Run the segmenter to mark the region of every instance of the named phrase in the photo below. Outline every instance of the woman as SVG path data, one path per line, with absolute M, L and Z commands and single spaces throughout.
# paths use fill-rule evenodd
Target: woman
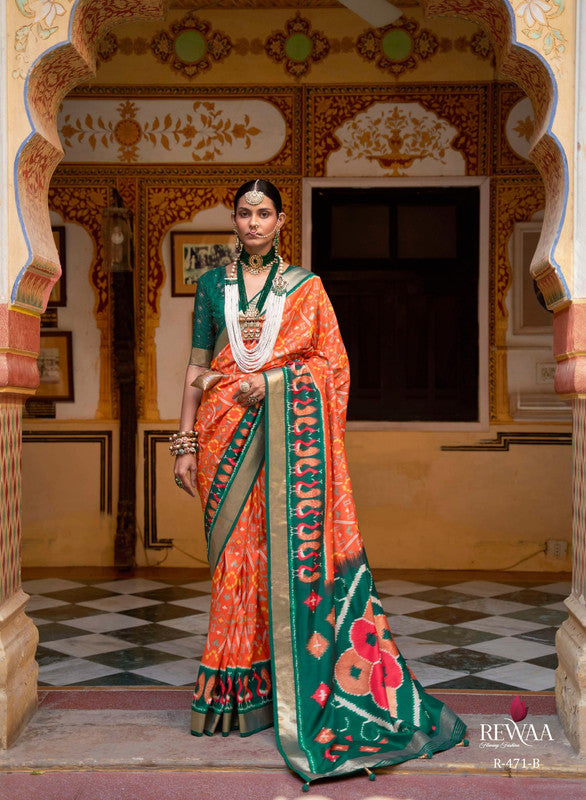
M 209 632 L 192 704 L 192 734 L 238 729 L 245 736 L 274 724 L 279 748 L 288 765 L 307 781 L 395 763 L 446 749 L 462 741 L 465 726 L 445 705 L 427 695 L 410 673 L 394 643 L 372 581 L 357 524 L 344 447 L 344 432 L 349 383 L 348 361 L 331 304 L 317 275 L 286 263 L 278 256 L 278 238 L 285 219 L 278 190 L 269 181 L 246 182 L 236 193 L 232 219 L 242 248 L 234 264 L 209 271 L 200 278 L 195 303 L 193 349 L 186 376 L 181 417 L 182 434 L 174 435 L 175 482 L 189 494 L 201 493 L 213 584 Z M 197 415 L 196 431 L 189 431 Z

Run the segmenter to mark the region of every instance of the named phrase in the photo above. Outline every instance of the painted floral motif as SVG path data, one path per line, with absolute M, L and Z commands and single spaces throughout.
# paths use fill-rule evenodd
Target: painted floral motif
M 456 131 L 448 122 L 424 110 L 420 105 L 412 103 L 376 103 L 365 113 L 358 115 L 338 129 L 335 134 L 341 145 L 346 163 L 360 159 L 365 159 L 375 162 L 394 176 L 401 175 L 417 161 L 431 159 L 445 164 L 448 156 L 451 152 L 450 144 Z
M 173 70 L 182 73 L 185 77 L 192 78 L 211 68 L 212 62 L 223 60 L 232 51 L 232 43 L 229 37 L 221 32 L 212 30 L 211 24 L 199 18 L 192 12 L 179 21 L 173 24 L 168 31 L 162 31 L 154 36 L 150 44 L 151 51 L 158 60 L 169 65 Z
M 530 99 L 519 92 L 507 92 L 502 94 L 500 101 L 501 109 L 504 110 L 505 106 L 510 104 L 510 109 L 506 116 L 504 124 L 505 132 L 499 157 L 511 165 L 513 162 L 506 151 L 510 149 L 517 159 L 523 159 L 525 163 L 529 162 L 530 156 L 530 149 L 535 127 L 535 117 Z M 518 95 L 520 99 L 513 101 Z
M 11 76 L 17 78 L 25 78 L 31 63 L 31 59 L 27 52 L 29 45 L 33 42 L 41 42 L 48 39 L 58 31 L 58 17 L 65 15 L 68 10 L 63 3 L 71 4 L 72 0 L 64 0 L 60 3 L 56 0 L 16 0 L 19 12 L 29 20 L 26 24 L 17 29 L 15 36 L 14 47 L 16 51 L 16 67 Z
M 514 128 L 515 131 L 519 137 L 524 139 L 529 143 L 534 130 L 534 120 L 529 116 L 525 117 L 525 118 L 518 121 Z
M 390 25 L 380 28 L 371 28 L 357 38 L 356 45 L 357 52 L 366 60 L 374 62 L 378 68 L 397 77 L 410 70 L 417 69 L 418 62 L 427 60 L 436 54 L 441 46 L 438 40 L 432 32 L 426 29 L 420 29 L 419 24 L 413 19 L 403 17 Z
M 142 123 L 137 120 L 138 106 L 132 100 L 121 102 L 117 109 L 120 117 L 118 121 L 106 120 L 88 113 L 83 120 L 66 114 L 59 130 L 65 147 L 72 148 L 74 141 L 81 143 L 86 139 L 93 151 L 99 145 L 104 148 L 118 145 L 118 160 L 128 163 L 138 161 L 138 146 L 140 142 L 146 142 L 169 151 L 176 146 L 191 149 L 191 155 L 194 161 L 214 161 L 222 152 L 226 145 L 231 145 L 238 139 L 244 148 L 249 149 L 253 138 L 260 134 L 260 129 L 252 124 L 249 115 L 245 113 L 237 120 L 231 119 L 223 108 L 218 108 L 213 101 L 197 101 L 193 103 L 193 113 L 174 117 L 168 112 L 162 119 L 157 115 L 150 120 Z
M 564 0 L 524 0 L 516 5 L 515 12 L 526 27 L 521 30 L 529 39 L 542 41 L 543 53 L 547 56 L 551 56 L 557 60 L 565 50 L 566 37 L 555 25 L 554 20 L 564 13 Z
M 317 63 L 327 56 L 330 50 L 330 44 L 327 38 L 321 32 L 312 30 L 310 21 L 302 16 L 298 12 L 294 18 L 288 20 L 285 25 L 285 30 L 276 32 L 266 39 L 265 46 L 265 52 L 270 58 L 279 63 L 283 61 L 287 73 L 296 78 L 300 78 L 308 73 L 313 63 Z

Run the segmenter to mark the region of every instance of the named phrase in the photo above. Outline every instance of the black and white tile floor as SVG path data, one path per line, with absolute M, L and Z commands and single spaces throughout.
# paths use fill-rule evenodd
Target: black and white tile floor
M 211 583 L 207 580 L 191 582 L 167 577 L 163 580 L 133 577 L 114 580 L 43 578 L 25 581 L 22 588 L 32 596 L 27 611 L 39 628 L 40 640 L 37 655 L 40 685 L 130 686 L 153 685 L 182 686 L 193 684 L 206 640 Z M 563 601 L 570 591 L 569 582 L 514 582 L 514 576 L 505 580 L 468 580 L 452 583 L 391 579 L 376 581 L 379 593 L 397 644 L 418 679 L 426 687 L 486 690 L 514 689 L 537 691 L 553 690 L 557 661 L 554 644 L 555 632 L 567 615 Z

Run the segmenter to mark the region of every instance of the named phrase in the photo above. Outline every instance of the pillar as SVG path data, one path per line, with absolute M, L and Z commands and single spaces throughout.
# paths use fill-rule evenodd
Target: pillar
M 37 706 L 37 667 L 35 656 L 39 632 L 25 613 L 28 596 L 22 591 L 20 578 L 21 506 L 21 425 L 23 400 L 32 390 L 12 383 L 36 383 L 36 347 L 34 342 L 38 337 L 38 318 L 8 310 L 7 306 L 0 306 L 0 747 L 5 748 L 14 742 Z M 28 341 L 28 347 L 22 347 Z
M 586 105 L 584 94 L 586 87 L 586 12 L 581 2 L 576 4 L 575 124 L 573 176 L 574 180 L 573 233 L 573 304 L 554 318 L 554 349 L 558 363 L 556 375 L 556 388 L 561 394 L 572 398 L 573 406 L 573 561 L 572 592 L 565 602 L 569 615 L 557 633 L 556 642 L 559 664 L 556 673 L 556 699 L 559 717 L 570 742 L 579 753 L 586 753 L 586 298 L 586 233 L 585 226 L 586 204 Z
M 559 665 L 556 671 L 556 699 L 559 718 L 570 742 L 576 751 L 586 754 L 586 469 L 586 301 L 574 301 L 570 307 L 557 314 L 554 320 L 554 344 L 558 366 L 556 377 L 556 388 L 563 396 L 572 397 L 573 407 L 573 557 L 572 592 L 565 602 L 569 615 L 558 631 L 556 641 Z

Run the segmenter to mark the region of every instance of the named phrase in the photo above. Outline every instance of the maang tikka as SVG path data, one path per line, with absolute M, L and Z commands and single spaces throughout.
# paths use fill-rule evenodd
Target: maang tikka
M 244 197 L 246 202 L 250 205 L 259 205 L 263 201 L 265 196 L 263 192 L 257 189 L 259 180 L 256 180 L 253 189 L 245 193 Z

